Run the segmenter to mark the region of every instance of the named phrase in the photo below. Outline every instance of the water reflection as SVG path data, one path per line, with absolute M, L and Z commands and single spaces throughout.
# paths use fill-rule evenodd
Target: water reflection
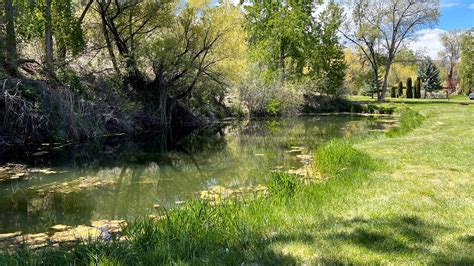
M 152 213 L 154 204 L 172 207 L 176 201 L 182 201 L 194 196 L 198 192 L 215 185 L 230 187 L 252 186 L 266 182 L 270 172 L 274 169 L 296 169 L 300 163 L 296 156 L 301 150 L 308 152 L 331 138 L 365 134 L 371 130 L 383 128 L 385 123 L 369 118 L 339 117 L 301 117 L 292 119 L 262 120 L 222 125 L 194 132 L 182 139 L 169 134 L 157 134 L 133 137 L 116 136 L 89 143 L 62 146 L 44 145 L 33 151 L 1 154 L 1 165 L 8 163 L 24 164 L 27 168 L 47 167 L 55 170 L 48 174 L 38 172 L 28 173 L 27 179 L 0 183 L 0 232 L 10 232 L 20 230 L 24 232 L 41 232 L 56 224 L 65 224 L 69 225 L 88 224 L 91 220 L 132 218 Z

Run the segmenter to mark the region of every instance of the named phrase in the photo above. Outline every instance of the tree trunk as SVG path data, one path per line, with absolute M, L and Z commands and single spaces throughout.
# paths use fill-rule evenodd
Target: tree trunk
M 385 101 L 385 96 L 387 92 L 389 75 L 390 75 L 390 72 L 392 61 L 393 60 L 392 56 L 389 56 L 385 67 L 385 72 L 384 77 L 381 94 L 379 95 L 378 100 L 380 102 Z
M 5 42 L 6 38 L 5 36 L 5 32 L 1 30 L 0 31 L 0 68 L 1 70 L 5 61 L 5 54 L 6 56 L 5 47 L 6 49 Z M 0 25 L 5 25 L 6 17 L 1 15 L 0 16 Z
M 163 84 L 160 82 L 155 82 L 155 84 L 157 84 L 155 89 L 157 93 L 158 107 L 159 108 L 155 111 L 158 112 L 158 125 L 161 127 L 165 127 L 170 125 L 172 121 L 171 120 L 171 115 L 169 114 L 170 108 L 170 106 L 168 106 L 169 100 L 168 91 L 167 86 Z M 151 103 L 152 108 L 155 109 L 153 106 L 155 104 Z
M 110 58 L 112 62 L 112 64 L 116 74 L 120 76 L 121 74 L 120 69 L 118 65 L 117 60 L 114 53 L 111 40 L 110 39 L 105 20 L 105 18 L 101 12 L 101 17 L 102 31 L 106 44 L 107 50 Z
M 52 68 L 53 62 L 53 42 L 52 21 L 52 17 L 51 12 L 52 0 L 46 0 L 45 3 L 45 61 L 46 65 L 48 68 Z
M 376 96 L 377 96 L 377 100 L 381 99 L 380 98 L 380 92 L 379 77 L 378 68 L 374 68 L 374 83 L 375 87 L 374 85 Z M 373 91 L 372 93 L 372 99 L 373 97 Z
M 5 9 L 6 21 L 5 19 L 6 25 L 5 48 L 5 57 L 7 65 L 7 70 L 10 75 L 14 76 L 18 76 L 18 60 L 17 53 L 16 36 L 14 20 L 13 0 L 5 0 L 5 6 L 4 4 Z

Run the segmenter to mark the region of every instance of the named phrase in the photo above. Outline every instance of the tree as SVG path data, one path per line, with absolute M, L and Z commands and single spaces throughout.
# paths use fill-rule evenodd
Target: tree
M 5 15 L 5 44 L 3 54 L 4 52 L 4 58 L 6 62 L 6 70 L 8 75 L 14 76 L 18 76 L 18 63 L 17 46 L 15 26 L 15 18 L 14 13 L 13 0 L 5 0 L 4 4 L 5 12 L 4 17 Z
M 173 120 L 173 116 L 177 111 L 183 116 L 196 119 L 185 104 L 192 95 L 195 99 L 204 98 L 202 92 L 206 92 L 210 95 L 220 95 L 219 100 L 223 99 L 221 92 L 225 86 L 225 81 L 221 74 L 220 63 L 231 60 L 232 48 L 223 49 L 223 42 L 226 38 L 226 34 L 239 29 L 234 23 L 224 23 L 223 19 L 217 21 L 216 16 L 226 16 L 230 5 L 222 4 L 214 8 L 210 0 L 200 4 L 199 1 L 189 1 L 183 6 L 175 7 L 176 2 L 171 0 L 150 1 L 133 1 L 127 2 L 108 0 L 99 0 L 98 5 L 98 11 L 105 26 L 106 36 L 110 36 L 112 43 L 119 56 L 117 58 L 125 68 L 124 83 L 124 89 L 133 99 L 140 100 L 146 107 L 151 118 L 156 117 L 154 124 L 160 126 L 168 126 L 185 121 L 187 119 Z
M 447 70 L 447 95 L 455 91 L 458 83 L 457 66 L 460 58 L 461 48 L 461 32 L 456 30 L 448 32 L 442 34 L 441 39 L 443 46 L 444 50 L 439 53 L 442 59 L 443 63 Z
M 277 73 L 282 84 L 289 75 L 297 74 L 301 74 L 303 69 L 308 49 L 304 46 L 311 40 L 311 33 L 307 31 L 314 26 L 313 22 L 312 13 L 314 9 L 314 2 L 311 0 L 251 0 L 246 7 L 246 28 L 249 34 L 249 41 L 252 57 L 256 59 L 266 69 L 268 74 L 272 76 Z
M 397 97 L 402 97 L 403 95 L 403 82 L 401 81 L 399 81 L 398 88 L 398 93 Z
M 462 37 L 461 44 L 461 54 L 460 71 L 461 83 L 465 93 L 468 94 L 472 92 L 474 88 L 474 28 L 472 28 L 465 32 Z
M 413 92 L 412 79 L 410 78 L 407 79 L 406 94 L 407 98 L 413 98 Z
M 396 98 L 396 91 L 397 89 L 394 85 L 391 89 L 391 98 Z
M 52 0 L 45 0 L 44 13 L 44 27 L 45 31 L 44 33 L 45 43 L 45 63 L 47 68 L 52 68 L 53 64 L 53 33 L 52 12 Z
M 421 81 L 422 87 L 424 88 L 425 92 L 424 98 L 428 97 L 427 96 L 427 92 L 433 93 L 432 92 L 442 89 L 441 88 L 441 82 L 439 76 L 439 71 L 435 64 L 433 62 L 429 57 L 426 57 L 421 63 L 418 69 L 418 75 Z
M 19 15 L 16 18 L 18 32 L 21 36 L 23 41 L 42 40 L 44 47 L 44 60 L 46 67 L 52 70 L 55 64 L 55 52 L 60 61 L 64 61 L 68 50 L 72 56 L 77 56 L 85 47 L 85 42 L 81 25 L 82 21 L 89 10 L 92 3 L 87 3 L 85 8 L 82 12 L 80 17 L 75 16 L 76 11 L 74 7 L 75 0 L 44 0 L 40 1 L 20 0 L 14 1 L 18 6 L 18 11 Z
M 379 64 L 377 64 L 376 56 L 379 52 L 384 55 L 384 74 L 380 93 L 378 95 L 378 101 L 384 101 L 387 90 L 390 71 L 393 61 L 403 42 L 408 39 L 414 37 L 416 31 L 422 28 L 432 25 L 437 22 L 439 15 L 439 0 L 433 0 L 422 1 L 412 0 L 354 0 L 349 2 L 349 10 L 352 14 L 351 18 L 343 35 L 350 41 L 360 48 L 363 53 L 370 62 L 374 71 L 374 77 L 377 77 Z
M 340 90 L 344 84 L 345 72 L 347 68 L 345 61 L 344 51 L 339 41 L 337 33 L 341 24 L 342 10 L 339 6 L 330 1 L 327 8 L 320 15 L 313 30 L 310 53 L 304 56 L 309 58 L 308 62 L 309 70 L 308 76 L 314 81 L 318 91 L 327 95 L 333 95 L 338 96 L 342 93 Z
M 417 99 L 421 98 L 421 80 L 418 76 L 415 82 L 414 97 L 414 98 L 418 98 Z

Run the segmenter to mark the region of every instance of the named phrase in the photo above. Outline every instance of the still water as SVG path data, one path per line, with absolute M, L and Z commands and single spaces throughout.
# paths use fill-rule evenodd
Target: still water
M 43 232 L 53 225 L 60 224 L 72 225 L 87 224 L 95 220 L 131 219 L 153 213 L 155 204 L 171 207 L 180 202 L 196 196 L 198 192 L 217 185 L 229 188 L 235 188 L 267 183 L 272 170 L 291 170 L 302 166 L 296 155 L 303 153 L 309 153 L 317 146 L 331 139 L 364 134 L 385 128 L 390 122 L 365 117 L 331 116 L 312 116 L 274 120 L 260 120 L 222 124 L 195 132 L 179 140 L 159 133 L 144 136 L 128 137 L 122 136 L 108 137 L 95 142 L 64 145 L 43 144 L 34 149 L 8 151 L 0 154 L 0 169 L 16 172 L 14 179 L 0 181 L 0 233 L 22 231 L 26 233 Z

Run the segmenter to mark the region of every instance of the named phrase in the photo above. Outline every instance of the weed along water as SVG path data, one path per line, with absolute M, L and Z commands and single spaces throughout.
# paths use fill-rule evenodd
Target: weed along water
M 55 228 L 97 224 L 97 221 L 127 220 L 151 215 L 162 207 L 171 208 L 185 201 L 198 197 L 211 197 L 212 192 L 235 190 L 267 185 L 272 171 L 292 171 L 297 173 L 308 161 L 314 148 L 332 139 L 368 134 L 391 126 L 392 121 L 378 118 L 347 116 L 309 116 L 289 119 L 263 120 L 225 124 L 195 132 L 178 141 L 158 134 L 134 137 L 118 136 L 108 137 L 94 142 L 78 144 L 45 144 L 22 151 L 6 151 L 1 154 L 0 173 L 0 234 L 19 232 L 23 234 L 36 234 L 49 231 Z

